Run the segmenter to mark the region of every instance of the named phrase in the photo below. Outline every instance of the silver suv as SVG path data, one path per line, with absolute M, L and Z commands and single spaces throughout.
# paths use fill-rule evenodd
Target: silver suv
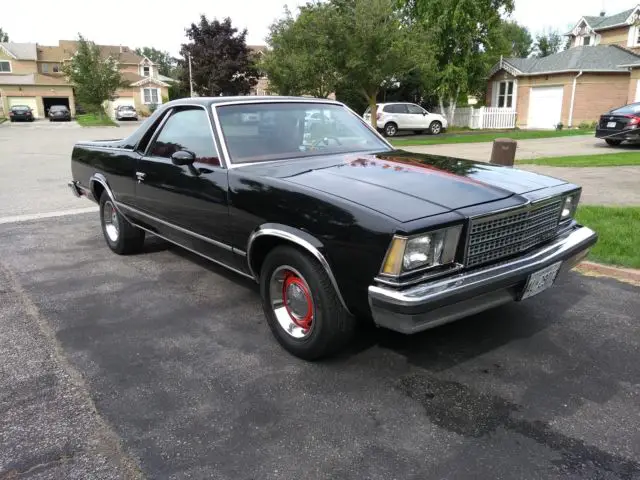
M 391 137 L 395 136 L 400 130 L 407 130 L 414 131 L 417 135 L 426 131 L 431 134 L 435 135 L 439 134 L 448 127 L 447 121 L 442 115 L 428 112 L 418 105 L 412 103 L 400 102 L 378 104 L 377 113 L 377 123 L 378 127 L 386 136 Z M 371 119 L 371 111 L 368 107 L 362 118 L 369 123 Z

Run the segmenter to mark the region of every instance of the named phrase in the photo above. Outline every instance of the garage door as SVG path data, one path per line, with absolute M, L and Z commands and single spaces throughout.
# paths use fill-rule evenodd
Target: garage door
M 561 121 L 563 92 L 564 89 L 561 85 L 556 87 L 532 87 L 530 94 L 528 120 L 527 124 L 528 128 L 545 129 L 553 129 Z
M 33 111 L 34 116 L 37 118 L 39 117 L 39 110 L 38 112 L 36 97 L 7 97 L 8 101 L 9 108 L 15 105 L 26 105 L 30 107 Z
M 107 103 L 106 109 L 108 114 L 113 118 L 115 118 L 115 110 L 118 106 L 123 105 L 129 105 L 135 107 L 134 98 L 121 97 L 123 98 L 118 98 L 114 100 Z

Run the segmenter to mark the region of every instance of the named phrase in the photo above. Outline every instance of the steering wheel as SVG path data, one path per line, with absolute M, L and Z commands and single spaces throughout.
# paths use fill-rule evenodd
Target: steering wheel
M 329 140 L 334 140 L 338 146 L 342 146 L 342 142 L 338 138 L 333 136 L 325 136 L 320 139 L 315 140 L 312 144 L 312 148 L 316 148 L 317 147 L 321 144 L 328 146 Z

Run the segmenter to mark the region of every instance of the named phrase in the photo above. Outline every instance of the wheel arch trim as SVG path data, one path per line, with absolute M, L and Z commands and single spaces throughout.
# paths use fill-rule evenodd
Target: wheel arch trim
M 100 199 L 96 197 L 94 184 L 97 183 L 101 184 L 104 189 L 107 193 L 113 204 L 115 209 L 124 217 L 127 218 L 122 211 L 117 202 L 114 195 L 112 190 L 109 185 L 104 175 L 100 173 L 94 173 L 90 179 L 90 189 L 91 193 L 94 197 L 96 203 L 100 203 Z
M 249 270 L 256 281 L 259 281 L 259 272 L 255 272 L 252 266 L 252 250 L 256 240 L 262 237 L 268 236 L 283 239 L 301 247 L 313 256 L 321 265 L 325 271 L 343 307 L 351 314 L 351 312 L 342 295 L 336 279 L 327 260 L 320 250 L 323 246 L 322 242 L 310 234 L 299 229 L 280 224 L 268 223 L 260 226 L 251 234 L 248 241 L 246 253 L 247 263 Z

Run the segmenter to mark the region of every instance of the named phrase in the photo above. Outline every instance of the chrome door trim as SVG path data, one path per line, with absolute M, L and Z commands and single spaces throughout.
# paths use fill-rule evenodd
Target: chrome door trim
M 117 206 L 130 211 L 134 213 L 145 217 L 185 234 L 193 237 L 227 251 L 232 252 L 241 256 L 246 256 L 245 252 L 230 245 L 223 243 L 179 226 L 151 215 L 121 202 L 116 202 Z
M 249 278 L 255 280 L 252 276 L 225 263 L 221 261 L 208 256 L 201 253 L 189 247 L 187 247 L 179 243 L 153 231 L 138 224 L 134 222 L 131 222 L 134 226 L 151 234 L 165 240 L 197 255 L 210 261 L 244 277 Z
M 292 233 L 279 229 L 268 227 L 270 228 L 259 228 L 250 235 L 247 246 L 247 264 L 250 271 L 256 281 L 259 281 L 259 272 L 255 272 L 251 265 L 251 252 L 252 246 L 256 239 L 262 236 L 272 236 L 281 238 L 300 246 L 306 250 L 317 259 L 325 271 L 330 280 L 333 287 L 343 307 L 351 314 L 351 313 L 342 295 L 334 275 L 328 262 L 322 253 L 316 247 L 306 240 Z

